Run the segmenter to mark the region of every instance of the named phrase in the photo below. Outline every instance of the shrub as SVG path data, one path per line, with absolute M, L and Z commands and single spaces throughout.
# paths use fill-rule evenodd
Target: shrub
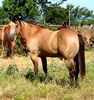
M 8 67 L 6 72 L 7 72 L 8 75 L 15 75 L 13 76 L 17 75 L 19 71 L 16 64 L 12 65 L 8 65 L 10 66 Z

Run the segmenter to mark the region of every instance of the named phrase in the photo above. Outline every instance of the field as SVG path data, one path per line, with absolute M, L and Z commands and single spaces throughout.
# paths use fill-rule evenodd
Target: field
M 69 88 L 69 74 L 67 69 L 65 66 L 64 61 L 59 59 L 60 58 L 48 58 L 48 75 L 50 80 L 48 81 L 49 82 L 45 81 L 45 75 L 42 69 L 42 65 L 39 57 L 39 83 L 36 83 L 35 80 L 33 68 L 33 65 L 29 57 L 30 56 L 13 56 L 15 57 L 11 59 L 10 57 L 6 58 L 0 59 L 0 100 L 94 100 L 94 52 L 92 49 L 91 51 L 87 51 L 85 52 L 86 64 L 86 71 L 87 71 L 85 79 L 82 82 L 80 75 L 79 76 L 78 83 L 78 87 L 76 88 Z

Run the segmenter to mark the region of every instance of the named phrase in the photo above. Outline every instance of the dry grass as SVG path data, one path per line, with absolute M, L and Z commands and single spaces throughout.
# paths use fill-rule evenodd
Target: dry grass
M 57 58 L 48 58 L 48 74 L 50 78 L 50 81 L 46 84 L 45 85 L 45 81 L 39 81 L 39 83 L 37 83 L 34 81 L 32 82 L 24 76 L 25 75 L 27 74 L 27 69 L 25 72 L 22 76 L 15 76 L 15 77 L 10 75 L 10 76 L 5 73 L 7 68 L 10 65 L 16 64 L 20 71 L 21 68 L 22 69 L 32 68 L 33 70 L 33 65 L 28 55 L 28 57 L 19 56 L 21 57 L 16 56 L 15 55 L 13 59 L 9 58 L 0 59 L 0 67 L 2 67 L 5 69 L 3 73 L 1 74 L 0 75 L 0 100 L 94 100 L 94 63 L 94 55 L 93 51 L 86 51 L 85 53 L 86 63 L 86 67 L 87 71 L 85 79 L 82 81 L 79 74 L 79 77 L 78 82 L 79 86 L 76 88 L 69 88 L 69 77 L 67 68 L 65 66 L 64 61 L 62 61 Z M 45 76 L 43 72 L 40 57 L 39 60 L 39 80 L 44 79 L 44 75 Z M 20 74 L 22 72 L 19 72 L 19 73 Z M 60 66 L 64 65 L 63 66 L 63 67 Z
M 30 56 L 16 56 L 16 55 L 12 58 L 8 57 L 10 58 L 6 58 L 0 59 L 0 66 L 4 68 L 5 70 L 8 66 L 9 68 L 9 65 L 15 64 L 19 67 L 17 68 L 23 67 L 21 68 L 33 67 L 33 64 L 30 58 Z M 58 58 L 59 59 L 55 58 L 52 58 L 52 59 L 48 57 L 47 60 L 47 64 L 51 64 L 54 60 L 57 60 L 58 63 L 65 63 L 63 62 Z M 39 69 L 42 68 L 42 65 L 40 57 L 39 59 L 38 57 Z

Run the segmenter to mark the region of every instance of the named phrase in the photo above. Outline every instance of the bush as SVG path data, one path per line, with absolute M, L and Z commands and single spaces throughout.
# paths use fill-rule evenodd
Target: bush
M 10 66 L 7 68 L 7 74 L 10 75 L 14 75 L 14 76 L 18 74 L 19 71 L 16 64 L 12 65 L 8 65 Z

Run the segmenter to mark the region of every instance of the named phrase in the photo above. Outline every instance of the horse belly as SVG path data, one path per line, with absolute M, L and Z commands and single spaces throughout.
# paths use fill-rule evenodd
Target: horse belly
M 53 51 L 49 52 L 47 50 L 43 50 L 42 52 L 42 49 L 39 53 L 39 56 L 52 57 L 60 57 L 60 54 L 57 52 L 51 52 Z
M 57 42 L 56 40 L 53 44 L 53 42 L 49 43 L 49 41 L 38 41 L 32 40 L 32 42 L 29 42 L 27 46 L 30 52 L 35 52 L 35 50 L 38 54 L 38 56 L 52 57 L 59 57 L 60 55 L 58 52 L 57 46 Z
M 46 45 L 42 47 L 39 49 L 39 56 L 54 57 L 59 57 L 60 55 L 58 51 L 57 46 L 52 46 L 50 47 Z

